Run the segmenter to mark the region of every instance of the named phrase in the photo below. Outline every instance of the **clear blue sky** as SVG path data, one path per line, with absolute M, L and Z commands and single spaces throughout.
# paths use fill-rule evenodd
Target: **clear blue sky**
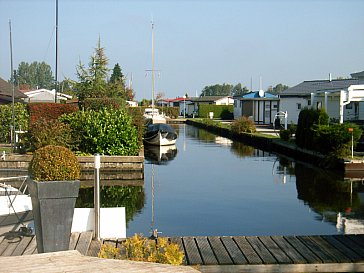
M 76 67 L 79 61 L 87 64 L 96 46 L 99 35 L 109 61 L 109 68 L 112 69 L 115 63 L 119 63 L 125 75 L 133 74 L 133 86 L 138 100 L 151 97 L 151 76 L 144 71 L 151 68 L 151 17 L 155 20 L 155 69 L 161 70 L 160 78 L 156 78 L 155 92 L 164 92 L 167 98 L 183 96 L 186 92 L 190 95 L 200 94 L 205 85 L 228 83 L 232 84 L 241 83 L 249 88 L 253 78 L 253 89 L 259 89 L 259 77 L 262 76 L 263 88 L 280 83 L 292 86 L 305 80 L 324 79 L 331 73 L 334 78 L 341 76 L 349 77 L 351 72 L 364 71 L 364 1 L 356 0 L 307 0 L 297 1 L 293 0 L 277 1 L 259 0 L 167 1 L 81 0 L 59 0 L 59 79 L 66 77 L 76 79 Z M 46 61 L 55 71 L 55 0 L 0 0 L 0 77 L 8 80 L 10 75 L 9 18 L 12 22 L 14 69 L 21 62 Z

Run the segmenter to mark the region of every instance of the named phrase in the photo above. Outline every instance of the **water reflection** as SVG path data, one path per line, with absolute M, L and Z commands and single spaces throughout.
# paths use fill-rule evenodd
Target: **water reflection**
M 144 206 L 145 201 L 145 197 L 144 188 L 141 186 L 101 186 L 100 193 L 101 207 L 126 207 L 126 223 L 128 224 L 129 221 L 133 220 L 134 215 L 138 214 Z M 79 196 L 76 201 L 76 207 L 94 208 L 94 190 L 93 186 L 88 188 L 80 188 L 79 192 Z
M 176 145 L 161 146 L 157 146 L 147 145 L 144 148 L 144 152 L 145 160 L 149 163 L 151 163 L 161 165 L 167 164 L 176 157 L 177 153 L 177 149 Z
M 324 171 L 313 166 L 296 162 L 288 158 L 257 149 L 239 142 L 220 137 L 201 129 L 186 125 L 181 125 L 176 128 L 180 132 L 176 145 L 179 153 L 145 152 L 146 162 L 151 164 L 145 165 L 145 189 L 147 197 L 145 207 L 129 225 L 128 234 L 141 233 L 148 234 L 150 230 L 158 227 L 165 236 L 232 235 L 308 235 L 349 233 L 364 227 L 362 223 L 364 216 L 364 190 L 360 183 L 352 183 L 333 173 Z M 164 158 L 171 161 L 162 161 L 162 154 L 169 154 Z

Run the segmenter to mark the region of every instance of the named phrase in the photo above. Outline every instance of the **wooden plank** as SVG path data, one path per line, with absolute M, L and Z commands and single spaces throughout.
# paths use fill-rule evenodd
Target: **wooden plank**
M 359 255 L 355 252 L 336 239 L 332 236 L 328 235 L 323 235 L 325 236 L 320 236 L 333 246 L 344 254 L 348 257 L 349 257 L 352 262 L 357 262 L 362 261 L 364 260 L 362 256 Z
M 47 253 L 35 255 L 31 255 L 12 257 L 0 257 L 1 272 L 12 273 L 43 272 L 41 273 L 72 272 L 86 273 L 91 272 L 107 272 L 112 273 L 120 272 L 124 273 L 131 272 L 139 272 L 182 273 L 195 273 L 199 272 L 191 267 L 170 265 L 153 263 L 111 259 L 102 259 L 94 257 L 80 255 L 79 251 L 73 250 L 71 251 L 64 251 Z
M 75 232 L 71 233 L 71 234 L 69 246 L 69 250 L 75 250 L 78 240 L 79 240 L 80 232 Z
M 23 236 L 22 239 L 15 249 L 12 254 L 12 256 L 19 256 L 23 254 L 25 250 L 28 246 L 31 241 L 32 241 L 33 237 L 34 236 Z
M 351 262 L 351 260 L 341 252 L 337 249 L 322 238 L 319 236 L 310 236 L 310 239 L 316 243 L 318 245 L 327 253 L 334 259 L 338 262 Z
M 345 263 L 337 264 L 339 263 L 325 264 L 293 264 L 255 265 L 226 265 L 222 266 L 214 265 L 206 266 L 202 265 L 197 269 L 201 272 L 212 273 L 227 273 L 225 272 L 234 273 L 243 273 L 241 272 L 250 273 L 283 273 L 314 272 L 364 272 L 364 263 Z
M 358 235 L 351 234 L 349 235 L 344 235 L 346 236 L 350 239 L 352 240 L 361 247 L 364 247 L 364 239 L 363 235 L 357 234 Z
M 82 255 L 86 255 L 90 245 L 92 239 L 93 233 L 93 231 L 86 231 L 88 232 L 83 232 L 81 233 L 77 244 L 75 249 L 81 253 Z
M 335 263 L 336 261 L 333 257 L 326 252 L 317 244 L 312 240 L 311 240 L 309 236 L 300 236 L 299 239 L 302 242 L 313 252 L 325 263 Z
M 283 236 L 271 236 L 272 239 L 282 250 L 292 261 L 295 264 L 301 264 L 307 263 L 307 262 L 301 254 L 291 245 L 288 242 Z
M 286 236 L 284 237 L 288 243 L 294 247 L 295 251 L 299 252 L 304 258 L 308 263 L 313 263 L 317 264 L 318 263 L 322 263 L 322 261 L 305 245 L 296 237 L 294 236 Z
M 2 256 L 11 256 L 17 246 L 20 242 L 21 240 L 21 236 L 16 236 L 10 239 L 4 239 L 5 243 L 9 245 L 5 248 L 5 249 L 1 255 Z
M 239 247 L 243 254 L 247 260 L 249 264 L 262 264 L 263 262 L 255 251 L 246 239 L 246 237 L 240 236 L 236 237 L 234 237 L 234 240 Z
M 203 261 L 203 264 L 208 265 L 214 265 L 218 264 L 218 262 L 212 249 L 208 241 L 207 237 L 196 237 L 195 239 Z
M 87 252 L 87 256 L 98 257 L 98 254 L 100 250 L 101 246 L 101 242 L 96 240 L 92 240 L 90 244 L 89 248 Z
M 253 248 L 257 253 L 263 261 L 263 263 L 268 264 L 276 264 L 277 262 L 270 252 L 266 249 L 262 242 L 255 236 L 248 236 L 250 237 L 246 237 L 246 238 Z
M 4 236 L 3 235 L 1 240 L 0 238 L 1 243 L 0 244 L 0 257 L 2 254 L 8 246 L 7 240 L 6 240 Z
M 232 259 L 234 264 L 247 264 L 248 262 L 239 248 L 235 242 L 232 237 L 228 236 L 223 236 L 225 237 L 221 237 L 221 241 L 222 241 L 231 258 Z
M 333 237 L 339 241 L 347 247 L 349 248 L 360 256 L 363 257 L 364 257 L 364 247 L 360 246 L 360 244 L 357 244 L 355 241 L 351 240 L 349 236 L 345 235 L 334 235 Z
M 288 264 L 292 263 L 291 259 L 286 255 L 272 239 L 271 237 L 267 236 L 263 236 L 259 237 L 260 240 L 269 251 L 275 258 L 278 262 L 280 264 Z
M 32 239 L 28 245 L 23 253 L 23 255 L 29 255 L 34 253 L 37 247 L 36 238 L 36 236 L 33 236 Z
M 222 242 L 219 237 L 208 237 L 208 239 L 213 250 L 220 265 L 232 264 L 233 262 L 230 257 Z
M 186 253 L 185 255 L 186 251 L 187 250 L 185 250 L 183 245 L 182 238 L 180 237 L 174 237 L 169 240 L 173 243 L 177 244 L 179 246 L 180 250 L 184 251 L 184 256 L 182 264 L 185 265 L 187 264 Z
M 183 243 L 185 247 L 187 261 L 188 265 L 199 265 L 203 264 L 203 262 L 198 250 L 198 248 L 195 241 L 193 237 L 183 237 Z

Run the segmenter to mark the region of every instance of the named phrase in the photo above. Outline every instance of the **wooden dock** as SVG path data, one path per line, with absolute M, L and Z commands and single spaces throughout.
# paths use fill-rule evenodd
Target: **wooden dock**
M 312 236 L 239 236 L 207 237 L 176 237 L 169 239 L 179 244 L 185 253 L 184 265 L 196 265 L 201 272 L 364 272 L 364 234 L 362 235 L 334 235 Z M 10 233 L 6 235 L 0 235 L 0 256 L 17 256 L 37 253 L 35 236 L 24 236 Z M 83 232 L 81 233 L 71 233 L 70 250 L 76 250 L 83 255 L 96 257 L 102 243 L 92 240 L 92 232 Z M 104 243 L 112 244 L 119 247 L 123 239 L 105 240 Z

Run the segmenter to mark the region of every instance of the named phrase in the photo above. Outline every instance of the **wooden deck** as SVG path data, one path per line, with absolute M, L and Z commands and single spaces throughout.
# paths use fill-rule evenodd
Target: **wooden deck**
M 198 265 L 198 269 L 203 272 L 364 272 L 364 235 L 291 236 L 258 236 L 190 237 L 179 237 L 171 238 L 171 241 L 178 243 L 185 252 L 185 265 Z M 0 237 L 0 256 L 16 256 L 37 253 L 35 236 L 24 236 L 10 233 Z M 71 234 L 70 250 L 76 250 L 86 256 L 97 256 L 101 243 L 96 241 L 92 240 L 92 232 L 84 232 Z M 119 247 L 123 239 L 117 240 L 106 240 L 102 243 L 109 243 Z

